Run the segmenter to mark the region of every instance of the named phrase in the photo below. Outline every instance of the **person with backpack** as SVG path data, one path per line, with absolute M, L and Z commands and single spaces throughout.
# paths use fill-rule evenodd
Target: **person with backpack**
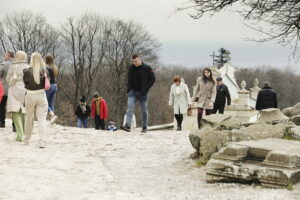
M 82 96 L 80 100 L 79 104 L 76 109 L 75 114 L 77 117 L 77 126 L 78 128 L 82 128 L 83 125 L 83 128 L 87 128 L 88 126 L 88 117 L 89 117 L 91 113 L 91 109 L 90 108 L 86 103 L 86 101 L 85 96 Z
M 105 119 L 109 118 L 108 117 L 108 110 L 107 105 L 105 100 L 101 97 L 100 96 L 98 92 L 95 92 L 94 95 L 94 99 L 92 100 L 92 104 L 91 115 L 94 120 L 95 125 L 95 129 L 98 130 L 101 128 L 101 130 L 105 130 Z

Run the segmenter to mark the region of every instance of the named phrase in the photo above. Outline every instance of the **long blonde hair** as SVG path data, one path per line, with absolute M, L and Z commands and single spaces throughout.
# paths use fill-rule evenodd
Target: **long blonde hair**
M 23 51 L 17 51 L 15 55 L 14 62 L 16 63 L 23 62 L 27 62 L 27 54 Z
M 45 61 L 47 65 L 48 65 L 53 69 L 54 75 L 56 78 L 58 75 L 58 67 L 55 65 L 53 57 L 51 55 L 47 55 L 45 58 Z
M 33 74 L 35 83 L 40 84 L 40 78 L 41 68 L 45 68 L 45 64 L 40 53 L 36 52 L 34 52 L 31 56 L 30 66 L 31 66 L 33 70 Z

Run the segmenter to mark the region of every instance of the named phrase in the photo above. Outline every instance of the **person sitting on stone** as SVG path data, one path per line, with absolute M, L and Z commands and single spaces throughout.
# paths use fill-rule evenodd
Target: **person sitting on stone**
M 269 82 L 265 82 L 264 85 L 264 86 L 259 92 L 257 97 L 256 106 L 256 110 L 259 110 L 271 108 L 276 108 L 278 107 L 277 102 L 277 96 L 276 92 L 272 89 Z

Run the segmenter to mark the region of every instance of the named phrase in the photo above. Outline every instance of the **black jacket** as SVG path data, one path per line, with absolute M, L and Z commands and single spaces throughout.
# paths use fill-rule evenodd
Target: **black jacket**
M 47 69 L 49 73 L 49 76 L 50 84 L 55 84 L 56 82 L 56 80 L 53 69 L 52 68 L 47 66 Z
M 217 93 L 215 101 L 215 104 L 220 105 L 225 105 L 226 101 L 227 98 L 227 105 L 230 105 L 231 103 L 231 98 L 228 88 L 225 84 L 222 84 L 218 89 L 218 86 L 216 86 L 217 88 Z
M 153 71 L 151 67 L 143 63 L 142 62 L 142 66 L 140 66 L 142 71 L 142 80 L 141 91 L 142 95 L 144 95 L 148 93 L 150 88 L 152 87 L 155 81 L 155 76 Z M 132 72 L 135 66 L 133 65 L 132 64 L 129 68 L 128 77 L 127 90 L 127 94 L 131 89 L 132 91 L 132 84 L 133 72 Z
M 24 72 L 23 81 L 27 90 L 37 90 L 44 89 L 45 87 L 45 77 L 44 75 L 46 71 L 47 75 L 47 76 L 50 81 L 49 72 L 44 68 L 42 68 L 40 72 L 40 84 L 35 83 L 33 74 L 33 70 L 32 67 L 30 67 L 24 70 Z
M 270 108 L 276 108 L 278 107 L 277 102 L 277 95 L 275 91 L 270 87 L 265 87 L 261 89 L 258 94 L 256 104 L 256 110 L 260 110 Z
M 86 112 L 83 112 L 81 108 L 80 109 L 80 105 L 78 105 L 76 109 L 75 114 L 78 118 L 83 119 L 90 116 L 91 112 L 91 110 L 89 106 L 87 104 L 86 107 Z

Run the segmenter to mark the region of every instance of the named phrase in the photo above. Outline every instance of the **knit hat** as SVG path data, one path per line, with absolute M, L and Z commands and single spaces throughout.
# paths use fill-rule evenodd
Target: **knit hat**
M 98 92 L 94 92 L 94 96 L 93 94 L 94 98 L 99 98 L 99 96 L 100 96 Z
M 80 100 L 80 102 L 85 103 L 86 101 L 86 100 L 85 96 L 82 96 Z
M 222 77 L 218 77 L 217 76 L 216 81 L 222 81 Z

